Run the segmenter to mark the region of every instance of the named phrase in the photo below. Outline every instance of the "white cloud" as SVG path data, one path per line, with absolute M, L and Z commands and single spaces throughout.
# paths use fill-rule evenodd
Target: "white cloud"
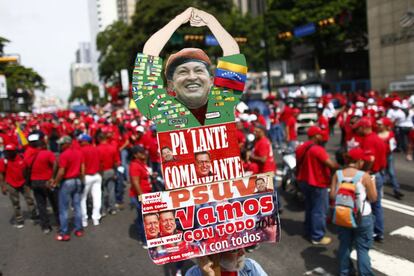
M 15 53 L 20 54 L 22 65 L 34 68 L 38 73 L 44 77 L 49 93 L 54 94 L 66 100 L 70 93 L 70 64 L 75 61 L 75 51 L 77 50 L 79 42 L 90 41 L 89 26 L 87 4 L 87 0 L 68 0 L 64 1 L 48 0 L 16 0 L 12 1 L 4 0 L 0 0 L 0 36 L 7 38 L 11 41 L 4 49 L 6 53 Z

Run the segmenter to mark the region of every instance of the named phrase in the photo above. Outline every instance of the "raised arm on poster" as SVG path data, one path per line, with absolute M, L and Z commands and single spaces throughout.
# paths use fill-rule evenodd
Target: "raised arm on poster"
M 220 24 L 214 16 L 203 11 L 193 8 L 189 8 L 176 17 L 160 30 L 150 37 L 144 46 L 143 53 L 137 55 L 132 79 L 133 83 L 133 96 L 139 110 L 147 117 L 156 123 L 158 132 L 161 132 L 205 125 L 210 125 L 234 121 L 234 108 L 243 93 L 247 70 L 245 57 L 239 53 L 239 48 L 236 41 Z M 196 48 L 185 48 L 169 57 L 164 70 L 167 81 L 167 89 L 161 76 L 163 60 L 158 56 L 163 48 L 177 28 L 188 22 L 195 27 L 207 26 L 215 36 L 223 51 L 223 57 L 219 59 L 214 75 L 210 72 L 211 60 L 203 50 Z

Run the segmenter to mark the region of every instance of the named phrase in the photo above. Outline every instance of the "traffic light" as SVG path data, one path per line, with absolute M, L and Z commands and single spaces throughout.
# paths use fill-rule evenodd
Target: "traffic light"
M 241 43 L 246 43 L 247 41 L 247 37 L 235 37 L 234 40 L 235 38 L 236 42 Z
M 332 17 L 324 19 L 323 19 L 318 22 L 318 24 L 320 27 L 324 27 L 335 24 L 335 19 Z
M 185 35 L 184 38 L 185 41 L 191 41 L 200 42 L 204 41 L 204 35 Z
M 15 56 L 1 56 L 0 59 L 0 63 L 4 63 L 11 62 L 17 63 L 19 59 L 19 57 Z
M 292 36 L 292 32 L 288 31 L 287 32 L 283 32 L 278 34 L 278 38 L 282 40 L 286 40 L 291 39 L 293 35 Z

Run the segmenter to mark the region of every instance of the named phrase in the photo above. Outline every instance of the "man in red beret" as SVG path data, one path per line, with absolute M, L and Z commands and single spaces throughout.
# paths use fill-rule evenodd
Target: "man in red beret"
M 245 57 L 240 52 L 237 43 L 212 15 L 194 8 L 188 8 L 151 37 L 144 45 L 143 54 L 138 54 L 133 75 L 133 93 L 138 109 L 147 117 L 155 121 L 158 131 L 172 130 L 177 128 L 192 127 L 234 121 L 234 107 L 239 101 L 243 91 L 247 70 Z M 219 59 L 214 78 L 210 72 L 211 61 L 203 50 L 195 48 L 186 48 L 170 56 L 167 61 L 164 72 L 167 80 L 167 86 L 166 90 L 161 76 L 162 66 L 162 60 L 158 56 L 164 46 L 178 27 L 190 21 L 191 26 L 198 27 L 207 26 L 214 35 L 223 51 L 223 57 Z
M 305 233 L 310 239 L 313 244 L 318 245 L 327 245 L 331 242 L 331 238 L 325 235 L 326 229 L 326 224 L 327 202 L 328 198 L 327 189 L 330 185 L 331 175 L 331 171 L 339 167 L 337 163 L 330 158 L 324 147 L 322 147 L 324 132 L 318 126 L 313 126 L 308 129 L 308 133 L 309 140 L 296 149 L 297 171 L 297 179 L 305 196 Z

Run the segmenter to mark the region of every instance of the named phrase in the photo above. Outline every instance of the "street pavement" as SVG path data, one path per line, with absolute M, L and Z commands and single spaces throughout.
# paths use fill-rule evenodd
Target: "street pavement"
M 73 235 L 70 242 L 58 242 L 54 240 L 54 234 L 45 235 L 40 231 L 40 227 L 27 218 L 24 229 L 16 229 L 11 224 L 12 209 L 8 198 L 0 195 L 0 231 L 1 235 L 0 250 L 0 275 L 103 275 L 174 275 L 175 265 L 159 266 L 152 263 L 145 250 L 139 244 L 133 223 L 136 215 L 135 210 L 127 208 L 116 215 L 104 217 L 100 226 L 91 225 L 86 228 L 84 237 L 78 238 Z M 262 244 L 259 249 L 247 255 L 260 263 L 269 275 L 336 275 L 338 263 L 336 257 L 338 243 L 335 227 L 329 224 L 328 233 L 333 239 L 333 243 L 327 247 L 313 245 L 303 237 L 303 205 L 290 194 L 281 192 L 284 211 L 281 217 L 282 235 L 280 244 Z M 414 275 L 414 162 L 407 162 L 402 154 L 396 154 L 396 172 L 405 196 L 401 201 L 392 197 L 392 188 L 387 184 L 384 190 L 385 243 L 375 243 L 371 251 L 372 265 L 377 275 Z M 328 152 L 333 153 L 338 144 L 338 137 L 334 137 L 327 146 Z M 193 261 L 186 261 L 184 269 L 193 265 Z M 23 210 L 27 206 L 23 203 Z

